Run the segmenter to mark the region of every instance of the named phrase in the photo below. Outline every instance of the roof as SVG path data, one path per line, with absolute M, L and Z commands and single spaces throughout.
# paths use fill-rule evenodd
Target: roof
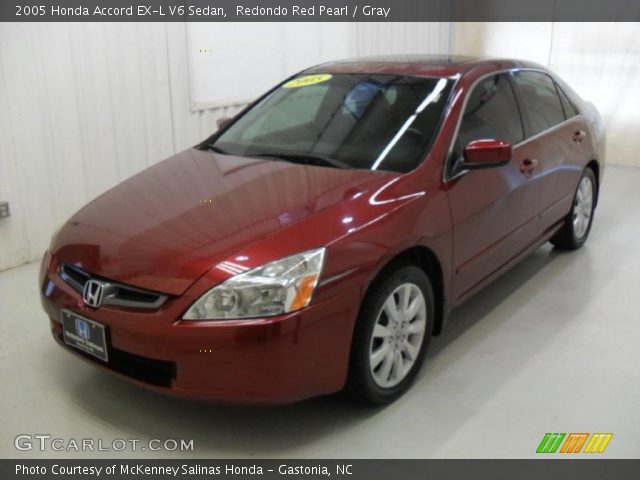
M 446 77 L 461 74 L 477 66 L 494 66 L 496 70 L 501 69 L 523 67 L 534 67 L 539 68 L 540 66 L 534 63 L 520 60 L 454 55 L 434 55 L 415 54 L 411 55 L 395 55 L 364 57 L 334 61 L 321 64 L 306 70 L 307 73 L 372 73 Z

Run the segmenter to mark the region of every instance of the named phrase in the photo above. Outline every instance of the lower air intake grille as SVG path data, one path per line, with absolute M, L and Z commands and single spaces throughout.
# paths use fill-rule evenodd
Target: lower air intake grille
M 162 387 L 171 387 L 173 381 L 176 377 L 176 364 L 173 362 L 158 360 L 140 356 L 117 349 L 112 346 L 109 349 L 109 360 L 105 363 L 86 353 L 78 349 L 70 347 L 64 343 L 62 336 L 62 332 L 56 335 L 58 340 L 62 345 L 85 358 L 99 365 L 104 366 L 116 372 L 126 376 L 151 385 Z

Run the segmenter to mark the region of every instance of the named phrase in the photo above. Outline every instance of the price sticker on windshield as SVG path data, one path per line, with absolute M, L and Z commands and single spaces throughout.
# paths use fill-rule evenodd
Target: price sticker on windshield
M 332 78 L 332 74 L 317 74 L 313 75 L 306 75 L 292 79 L 284 84 L 282 88 L 298 88 L 313 85 L 324 82 Z

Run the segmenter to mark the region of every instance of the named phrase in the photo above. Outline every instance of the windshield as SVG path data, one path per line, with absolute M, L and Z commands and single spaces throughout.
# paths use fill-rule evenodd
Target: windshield
M 414 169 L 424 158 L 435 134 L 447 100 L 451 82 L 445 79 L 412 77 L 400 75 L 358 74 L 314 74 L 296 77 L 277 88 L 254 106 L 210 144 L 203 146 L 222 153 L 243 156 L 254 156 L 333 167 L 407 172 Z

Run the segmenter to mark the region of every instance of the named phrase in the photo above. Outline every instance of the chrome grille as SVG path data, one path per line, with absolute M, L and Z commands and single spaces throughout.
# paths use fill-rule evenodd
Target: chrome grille
M 101 305 L 109 305 L 133 308 L 150 309 L 157 309 L 167 300 L 168 296 L 163 294 L 107 280 L 93 275 L 78 267 L 67 264 L 62 264 L 60 268 L 60 277 L 75 290 L 82 295 L 85 283 L 91 279 L 99 280 L 103 285 L 104 293 L 102 299 Z

